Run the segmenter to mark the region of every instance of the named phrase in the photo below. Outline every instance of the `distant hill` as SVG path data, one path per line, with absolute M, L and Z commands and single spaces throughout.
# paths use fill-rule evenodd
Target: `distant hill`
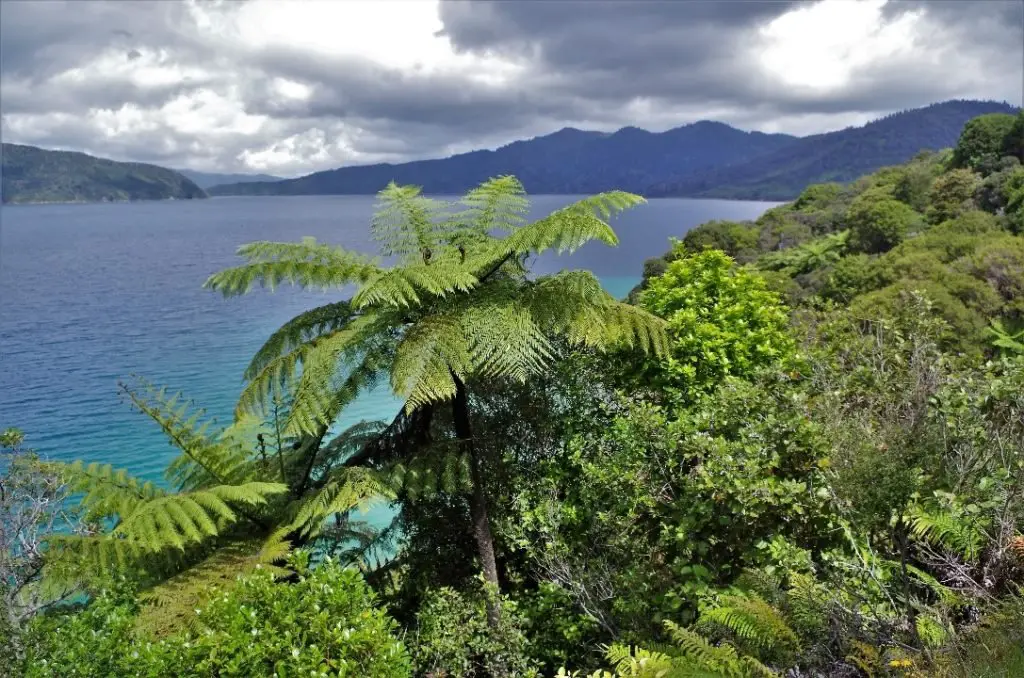
M 0 203 L 84 202 L 111 202 L 115 201 L 206 198 L 205 192 L 191 180 L 172 170 L 149 164 L 117 162 L 77 152 L 55 151 L 29 146 L 3 143 L 2 148 L 2 165 L 0 169 Z
M 427 194 L 460 194 L 490 177 L 505 174 L 514 174 L 522 181 L 527 191 L 536 194 L 592 193 L 612 189 L 640 192 L 652 184 L 667 178 L 748 160 L 781 149 L 797 139 L 788 135 L 745 132 L 717 122 L 702 121 L 658 134 L 629 126 L 611 134 L 566 128 L 552 134 L 510 144 L 495 150 L 479 150 L 442 159 L 396 164 L 382 164 L 346 167 L 279 182 L 233 184 L 211 188 L 210 195 L 374 194 L 391 181 L 422 186 Z
M 216 185 L 253 182 L 270 181 L 281 181 L 281 177 L 264 174 L 224 173 L 214 173 L 183 169 L 177 169 L 176 171 L 188 178 L 204 190 Z
M 672 196 L 770 200 L 786 201 L 796 198 L 806 185 L 827 182 L 847 182 L 886 166 L 904 163 L 923 149 L 937 150 L 954 146 L 966 122 L 972 118 L 989 113 L 1015 113 L 1018 109 L 1004 102 L 949 101 L 890 115 L 865 125 L 802 138 L 773 152 L 761 155 L 748 161 L 658 182 L 648 188 L 646 194 L 652 197 Z

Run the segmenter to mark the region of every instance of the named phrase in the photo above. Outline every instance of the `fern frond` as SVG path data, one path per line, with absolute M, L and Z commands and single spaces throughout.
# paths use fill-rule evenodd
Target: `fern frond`
M 762 651 L 774 651 L 793 652 L 799 645 L 799 638 L 789 626 L 780 612 L 754 593 L 722 596 L 720 606 L 705 611 L 700 618 L 700 625 L 705 628 L 717 626 L 728 631 L 744 642 Z
M 391 383 L 395 392 L 405 398 L 407 412 L 427 403 L 447 401 L 454 396 L 456 389 L 452 374 L 465 375 L 472 367 L 471 357 L 459 318 L 448 315 L 438 314 L 423 319 L 408 330 L 396 348 L 394 360 L 391 366 Z
M 341 287 L 348 284 L 364 282 L 380 270 L 377 261 L 360 254 L 347 251 L 341 248 L 319 243 L 313 238 L 308 237 L 297 243 L 257 242 L 241 246 L 237 251 L 238 255 L 246 259 L 248 263 L 213 274 L 204 284 L 205 288 L 219 291 L 225 296 L 235 296 L 245 294 L 256 284 L 272 290 L 282 283 L 289 283 L 305 289 L 328 289 Z
M 446 236 L 440 223 L 447 203 L 422 196 L 420 186 L 400 186 L 392 182 L 378 194 L 378 201 L 371 225 L 372 236 L 379 245 L 381 254 L 385 256 L 396 255 L 407 260 L 421 258 L 428 252 L 434 251 Z
M 79 506 L 85 510 L 85 518 L 90 521 L 98 521 L 130 515 L 139 505 L 166 496 L 167 492 L 146 481 L 142 481 L 130 475 L 123 469 L 114 469 L 110 464 L 102 465 L 95 463 L 86 464 L 80 460 L 70 464 L 51 462 L 49 466 L 59 472 L 72 491 L 83 494 L 79 500 Z
M 353 298 L 354 307 L 361 309 L 374 305 L 404 308 L 419 304 L 423 296 L 428 295 L 441 298 L 460 292 L 467 292 L 479 282 L 471 270 L 463 266 L 445 265 L 440 261 L 434 264 L 412 264 L 383 271 L 369 280 Z
M 285 355 L 293 352 L 316 338 L 342 330 L 352 319 L 354 315 L 352 304 L 348 300 L 324 305 L 299 314 L 287 322 L 271 335 L 253 357 L 244 374 L 244 379 L 250 381 L 256 378 L 272 362 Z
M 298 531 L 306 537 L 317 536 L 325 520 L 336 514 L 343 514 L 357 508 L 364 508 L 372 501 L 381 498 L 389 498 L 393 495 L 387 483 L 373 470 L 363 467 L 344 467 L 334 471 L 329 481 L 314 495 L 304 500 L 294 519 L 290 525 L 290 529 Z
M 489 179 L 467 193 L 459 202 L 465 208 L 451 219 L 456 225 L 449 237 L 456 243 L 465 246 L 481 241 L 495 231 L 512 232 L 522 225 L 529 207 L 529 203 L 522 185 L 515 176 L 505 175 Z
M 180 487 L 195 488 L 215 484 L 228 484 L 246 479 L 248 470 L 249 455 L 247 450 L 229 442 L 220 442 L 207 434 L 213 422 L 201 420 L 205 412 L 200 409 L 195 409 L 178 394 L 168 395 L 166 389 L 158 389 L 139 378 L 141 389 L 134 389 L 124 384 L 120 385 L 122 391 L 137 409 L 148 416 L 160 426 L 170 443 L 181 451 L 181 456 L 170 464 L 167 471 L 168 479 Z
M 976 560 L 989 539 L 985 531 L 985 521 L 939 507 L 929 510 L 917 505 L 911 511 L 911 532 L 917 538 L 938 547 L 947 549 L 970 561 Z
M 618 238 L 606 220 L 615 214 L 645 202 L 641 196 L 621 191 L 610 191 L 585 198 L 555 211 L 550 215 L 517 230 L 501 241 L 508 254 L 539 254 L 552 249 L 559 253 L 571 253 L 588 242 L 596 240 L 613 246 L 618 244 Z
M 429 498 L 439 492 L 444 492 L 452 495 L 470 490 L 472 486 L 469 455 L 460 451 L 452 451 L 447 453 L 420 455 L 406 462 L 395 462 L 386 471 L 388 484 L 395 493 L 402 492 L 409 500 L 414 502 L 422 498 Z
M 145 550 L 154 552 L 169 548 L 181 550 L 189 543 L 197 543 L 209 537 L 218 535 L 227 526 L 237 521 L 238 517 L 231 505 L 255 506 L 266 503 L 268 497 L 288 491 L 283 484 L 251 482 L 240 485 L 226 485 L 190 492 L 165 495 L 137 505 L 131 513 L 124 516 L 111 533 L 114 538 L 122 538 L 135 543 Z

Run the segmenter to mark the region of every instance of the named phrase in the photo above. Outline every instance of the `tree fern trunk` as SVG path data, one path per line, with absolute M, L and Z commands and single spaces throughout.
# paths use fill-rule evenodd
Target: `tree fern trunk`
M 489 522 L 489 514 L 480 460 L 473 443 L 466 389 L 464 383 L 453 375 L 456 386 L 456 393 L 453 403 L 453 415 L 456 435 L 469 454 L 473 487 L 470 502 L 472 526 L 473 532 L 486 581 L 494 586 L 496 591 L 500 592 L 493 539 Z M 497 599 L 488 603 L 488 621 L 492 627 L 497 627 L 500 619 L 500 609 Z

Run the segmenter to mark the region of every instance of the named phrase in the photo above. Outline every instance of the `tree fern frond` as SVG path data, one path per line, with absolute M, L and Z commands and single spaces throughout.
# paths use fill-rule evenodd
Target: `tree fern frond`
M 111 533 L 112 537 L 120 537 L 138 544 L 143 550 L 158 551 L 169 548 L 184 549 L 186 544 L 198 542 L 221 533 L 225 526 L 232 524 L 239 518 L 231 506 L 241 504 L 253 506 L 266 503 L 268 497 L 285 492 L 287 488 L 282 484 L 251 482 L 240 485 L 219 486 L 191 492 L 165 495 L 137 505 L 131 513 L 125 516 Z
M 970 561 L 976 560 L 989 539 L 985 531 L 987 525 L 983 520 L 941 507 L 929 510 L 919 505 L 912 508 L 910 519 L 912 534 L 917 538 L 936 546 L 947 549 Z
M 462 327 L 458 317 L 438 314 L 425 318 L 408 330 L 396 348 L 394 360 L 391 366 L 391 383 L 395 392 L 407 399 L 407 412 L 427 403 L 447 401 L 454 396 L 456 388 L 451 374 L 465 375 L 473 365 Z
M 529 307 L 514 299 L 490 301 L 485 297 L 466 307 L 459 315 L 464 341 L 468 342 L 468 349 L 473 370 L 482 377 L 507 377 L 523 381 L 530 375 L 541 372 L 553 354 L 553 349 L 541 326 L 537 324 Z
M 523 224 L 529 207 L 529 203 L 522 185 L 515 176 L 505 175 L 489 179 L 467 193 L 458 203 L 465 208 L 452 218 L 457 225 L 450 237 L 456 244 L 466 246 L 482 240 L 495 231 L 513 232 Z
M 141 481 L 131 476 L 123 469 L 115 470 L 110 464 L 102 465 L 95 463 L 86 464 L 80 460 L 69 464 L 51 461 L 50 466 L 59 472 L 73 492 L 83 493 L 78 503 L 85 511 L 86 519 L 96 521 L 130 515 L 140 504 L 166 496 L 166 492 L 147 481 Z
M 343 467 L 335 471 L 329 481 L 314 495 L 303 502 L 290 527 L 308 537 L 316 535 L 326 519 L 336 514 L 345 513 L 357 508 L 363 508 L 376 499 L 393 496 L 388 486 L 374 470 L 362 467 Z
M 428 256 L 427 252 L 437 249 L 445 235 L 439 222 L 448 204 L 421 195 L 421 188 L 414 186 L 400 186 L 392 182 L 378 194 L 378 202 L 371 224 L 371 232 L 383 256 L 397 255 L 408 260 Z
M 620 191 L 612 191 L 588 197 L 555 211 L 550 215 L 517 230 L 502 241 L 507 252 L 522 254 L 539 254 L 553 248 L 557 253 L 572 252 L 588 242 L 595 240 L 614 246 L 618 244 L 618 238 L 606 220 L 615 214 L 646 201 L 640 196 Z
M 249 454 L 244 448 L 226 442 L 222 443 L 207 435 L 212 421 L 201 422 L 204 411 L 200 409 L 193 409 L 188 401 L 180 401 L 180 394 L 167 395 L 166 389 L 158 389 L 140 379 L 141 389 L 134 389 L 124 384 L 120 385 L 122 391 L 137 409 L 148 416 L 159 425 L 173 446 L 179 449 L 183 454 L 168 467 L 168 479 L 181 487 L 195 488 L 213 484 L 226 484 L 243 480 L 248 470 Z
M 256 283 L 272 290 L 282 283 L 289 283 L 305 289 L 330 289 L 367 280 L 380 270 L 377 261 L 360 254 L 349 252 L 341 248 L 319 243 L 313 238 L 308 237 L 297 243 L 258 242 L 244 245 L 238 249 L 238 254 L 247 260 L 246 264 L 219 272 L 211 276 L 204 284 L 205 288 L 216 290 L 227 296 L 246 294 Z
M 393 268 L 376 275 L 363 286 L 353 298 L 353 304 L 360 309 L 375 305 L 404 308 L 420 303 L 423 294 L 442 298 L 458 292 L 466 292 L 475 286 L 478 281 L 469 268 L 463 266 L 418 264 L 412 264 L 399 268 Z
M 346 300 L 320 306 L 295 316 L 272 334 L 254 356 L 244 374 L 244 378 L 248 381 L 255 379 L 270 363 L 321 336 L 334 333 L 344 328 L 352 319 L 354 315 L 352 304 Z

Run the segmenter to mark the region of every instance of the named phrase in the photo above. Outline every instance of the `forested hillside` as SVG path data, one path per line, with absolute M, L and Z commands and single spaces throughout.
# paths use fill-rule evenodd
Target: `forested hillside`
M 280 181 L 281 177 L 265 174 L 223 173 L 204 172 L 193 170 L 176 170 L 181 174 L 194 182 L 201 188 L 205 190 L 214 186 L 233 183 L 240 183 L 266 181 Z
M 923 149 L 939 150 L 953 145 L 967 121 L 977 116 L 990 113 L 1015 113 L 1016 109 L 1005 103 L 972 101 L 950 101 L 891 115 L 865 125 L 803 138 L 774 152 L 762 155 L 747 162 L 735 163 L 709 171 L 671 179 L 648 187 L 646 194 L 651 197 L 673 196 L 769 200 L 792 200 L 809 184 L 827 182 L 848 182 L 881 167 L 903 163 Z
M 744 132 L 720 123 L 703 121 L 657 134 L 630 126 L 610 134 L 567 128 L 546 136 L 515 142 L 495 150 L 479 150 L 442 159 L 406 163 L 346 167 L 270 184 L 240 184 L 216 187 L 210 194 L 227 195 L 374 194 L 390 181 L 421 186 L 426 194 L 461 194 L 489 177 L 510 174 L 517 176 L 529 191 L 535 193 L 582 194 L 615 189 L 639 192 L 664 177 L 693 172 L 744 160 L 781 148 L 792 141 L 795 137 Z
M 382 259 L 314 241 L 252 243 L 240 248 L 238 265 L 210 276 L 205 287 L 231 298 L 280 284 L 333 290 L 336 296 L 282 324 L 251 359 L 233 423 L 218 430 L 188 401 L 141 381 L 122 386 L 128 401 L 181 451 L 160 488 L 108 466 L 46 463 L 35 458 L 13 428 L 0 435 L 0 634 L 0 674 L 32 676 L 257 676 L 703 678 L 1011 678 L 1024 673 L 1024 113 L 984 115 L 968 121 L 954 148 L 924 153 L 846 184 L 818 184 L 752 222 L 711 222 L 696 228 L 644 265 L 644 280 L 627 303 L 611 298 L 587 270 L 531 276 L 534 255 L 617 241 L 609 216 L 642 206 L 642 197 L 617 190 L 586 198 L 529 223 L 523 186 L 514 176 L 491 178 L 452 204 L 427 198 L 415 187 L 387 185 L 369 228 Z M 361 392 L 386 385 L 406 404 L 394 419 L 337 430 L 338 417 Z M 376 530 L 361 519 L 371 502 L 390 502 L 395 521 Z
M 0 194 L 3 203 L 88 202 L 205 198 L 206 194 L 199 186 L 179 173 L 159 166 L 137 163 L 124 163 L 91 156 L 84 153 L 46 150 L 30 146 L 4 143 L 2 147 L 2 158 Z

